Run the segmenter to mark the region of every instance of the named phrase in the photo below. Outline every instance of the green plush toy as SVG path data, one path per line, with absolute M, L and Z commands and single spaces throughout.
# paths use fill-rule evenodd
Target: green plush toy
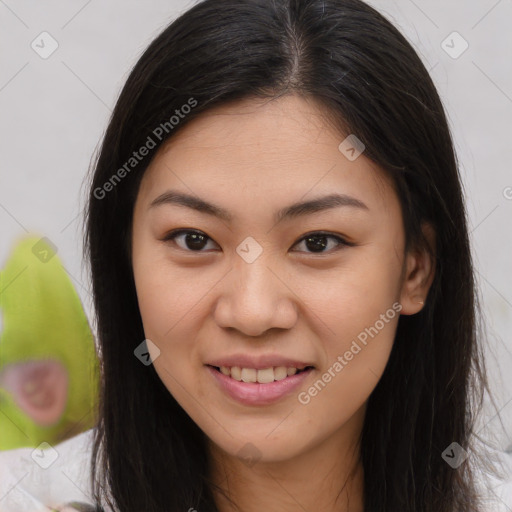
M 19 240 L 0 275 L 0 425 L 0 450 L 39 446 L 43 441 L 53 445 L 93 427 L 96 421 L 97 396 L 99 387 L 99 364 L 91 330 L 78 295 L 50 240 L 32 235 Z

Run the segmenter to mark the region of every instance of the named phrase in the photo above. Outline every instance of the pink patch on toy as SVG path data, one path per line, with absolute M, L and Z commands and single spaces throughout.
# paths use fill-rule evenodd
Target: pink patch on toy
M 0 386 L 6 389 L 13 397 L 18 407 L 36 423 L 42 426 L 51 426 L 59 421 L 65 409 L 67 401 L 69 379 L 67 370 L 62 363 L 56 360 L 29 361 L 6 365 L 0 375 Z

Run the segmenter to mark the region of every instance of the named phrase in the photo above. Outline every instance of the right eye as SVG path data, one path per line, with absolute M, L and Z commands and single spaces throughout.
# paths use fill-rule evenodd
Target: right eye
M 202 250 L 207 244 L 208 240 L 214 241 L 201 231 L 184 229 L 178 229 L 167 233 L 162 240 L 165 241 L 171 241 L 186 252 L 207 252 Z M 181 244 L 176 241 L 181 239 Z

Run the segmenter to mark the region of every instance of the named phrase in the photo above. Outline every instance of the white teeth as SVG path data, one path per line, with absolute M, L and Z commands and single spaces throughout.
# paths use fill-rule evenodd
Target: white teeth
M 286 367 L 282 366 L 278 367 L 271 367 L 259 370 L 250 368 L 230 367 L 221 366 L 220 369 L 221 373 L 238 381 L 249 382 L 255 383 L 256 382 L 264 384 L 285 379 L 288 376 L 292 376 L 296 374 L 298 370 L 294 367 Z
M 242 380 L 241 375 L 241 369 L 238 367 L 232 367 L 231 370 L 231 377 L 236 380 L 239 381 L 241 381 Z
M 241 373 L 241 377 L 243 382 L 253 382 L 253 383 L 257 381 L 257 370 L 255 369 L 242 368 Z
M 257 372 L 257 381 L 260 383 L 269 383 L 274 381 L 274 371 L 272 367 L 265 369 L 259 369 Z
M 287 377 L 287 368 L 283 366 L 279 367 L 274 368 L 274 379 L 277 380 L 282 380 Z

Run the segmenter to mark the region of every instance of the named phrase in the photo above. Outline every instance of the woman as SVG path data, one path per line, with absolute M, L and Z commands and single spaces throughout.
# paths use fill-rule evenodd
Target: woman
M 220 511 L 292 510 L 370 512 L 474 512 L 482 510 L 474 472 L 479 466 L 473 438 L 474 422 L 486 384 L 477 328 L 478 312 L 465 209 L 456 159 L 443 107 L 427 71 L 409 43 L 383 16 L 359 0 L 204 0 L 185 12 L 153 41 L 133 69 L 119 97 L 94 166 L 86 222 L 86 249 L 90 260 L 102 363 L 100 420 L 94 438 L 91 475 L 98 504 L 121 511 Z

